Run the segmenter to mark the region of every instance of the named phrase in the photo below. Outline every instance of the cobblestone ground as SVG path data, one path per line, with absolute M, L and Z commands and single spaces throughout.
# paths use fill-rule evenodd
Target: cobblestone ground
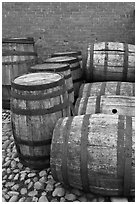
M 5 202 L 135 202 L 135 197 L 130 198 L 118 197 L 103 197 L 92 194 L 87 193 L 87 194 L 77 189 L 72 189 L 74 188 L 68 189 L 64 188 L 62 184 L 59 183 L 54 180 L 51 174 L 50 167 L 49 169 L 45 169 L 41 171 L 32 170 L 29 168 L 24 166 L 20 163 L 14 142 L 10 121 L 10 111 L 4 109 L 2 112 L 2 188 L 3 186 L 2 195 L 2 201 Z

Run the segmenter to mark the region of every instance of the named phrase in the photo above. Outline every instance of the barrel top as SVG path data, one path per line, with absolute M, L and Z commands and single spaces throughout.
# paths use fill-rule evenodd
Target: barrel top
M 68 67 L 69 69 L 69 65 L 67 64 L 63 64 L 59 63 L 61 64 L 55 63 L 44 63 L 42 64 L 38 64 L 31 67 L 31 69 L 38 70 L 48 70 L 57 69 L 64 68 Z
M 27 85 L 39 85 L 48 84 L 59 81 L 62 77 L 63 79 L 63 76 L 57 73 L 47 72 L 41 72 L 39 73 L 34 73 L 26 74 L 16 78 L 15 80 L 14 78 L 14 83 L 17 84 L 26 86 L 25 85 L 29 86 Z
M 58 57 L 54 57 L 46 59 L 45 63 L 46 62 L 67 62 L 65 63 L 70 62 L 77 60 L 76 61 L 78 60 L 74 57 L 65 56 L 62 56 Z

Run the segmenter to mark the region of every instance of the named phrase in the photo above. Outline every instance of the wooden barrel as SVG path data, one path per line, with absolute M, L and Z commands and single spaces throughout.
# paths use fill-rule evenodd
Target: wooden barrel
M 30 67 L 30 72 L 39 72 L 43 71 L 41 72 L 48 71 L 62 73 L 64 76 L 66 87 L 68 93 L 68 97 L 70 102 L 74 103 L 74 91 L 72 79 L 70 68 L 71 67 L 67 64 L 60 64 L 56 63 L 50 64 L 52 63 L 47 64 L 49 63 L 46 63 L 42 64 L 38 64 Z
M 123 82 L 117 81 L 119 82 L 113 81 L 109 81 L 107 82 L 101 82 L 87 83 L 83 83 L 80 88 L 79 93 L 79 97 L 87 97 L 99 95 L 116 95 L 131 96 L 135 96 L 135 83 Z
M 51 57 L 56 57 L 65 56 L 74 57 L 78 59 L 82 70 L 82 52 L 80 51 L 67 51 L 65 52 L 57 52 L 52 54 Z
M 70 111 L 68 99 L 63 75 L 55 73 L 49 72 L 45 72 L 41 73 L 36 73 L 26 74 L 16 78 L 11 85 L 11 117 L 13 133 L 18 154 L 21 162 L 26 166 L 36 169 L 40 169 L 49 167 L 50 151 L 50 147 L 52 136 L 53 131 L 55 124 L 59 118 L 64 117 L 70 115 Z
M 63 57 L 57 57 L 49 58 L 45 60 L 45 63 L 58 63 L 69 64 L 70 66 L 72 76 L 74 91 L 74 95 L 76 99 L 78 96 L 79 89 L 81 84 L 82 84 L 82 71 L 80 67 L 80 64 L 77 58 L 65 56 L 61 56 Z
M 116 115 L 94 114 L 92 115 L 89 114 L 72 117 L 66 117 L 57 121 L 53 134 L 51 149 L 51 153 L 50 164 L 52 175 L 55 180 L 65 184 L 66 185 L 83 190 L 84 191 L 98 194 L 103 195 L 113 196 L 118 195 L 123 195 L 127 196 L 135 194 L 135 121 L 134 117 Z
M 84 69 L 85 69 L 85 78 L 86 82 L 107 81 L 122 81 L 135 82 L 135 45 L 128 44 L 124 43 L 114 42 L 97 42 L 99 43 L 94 43 L 89 45 L 88 49 L 86 65 Z
M 5 108 L 10 108 L 10 98 L 11 80 L 12 80 L 16 77 L 26 73 L 28 73 L 28 68 L 32 65 L 36 63 L 37 57 L 36 58 L 37 55 L 34 48 L 34 39 L 32 38 L 3 38 L 2 41 L 2 107 Z
M 97 95 L 99 96 L 92 96 L 88 97 L 78 98 L 75 105 L 75 113 L 76 115 L 91 114 L 97 113 L 112 114 L 124 115 L 131 116 L 135 116 L 135 97 L 124 96 L 112 95 L 107 95 L 109 96 L 101 95 L 103 96 Z

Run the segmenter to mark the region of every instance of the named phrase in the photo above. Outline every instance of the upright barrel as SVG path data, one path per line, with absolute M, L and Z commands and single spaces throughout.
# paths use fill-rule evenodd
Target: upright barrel
M 70 66 L 72 77 L 74 89 L 74 95 L 76 99 L 78 96 L 79 89 L 81 84 L 82 84 L 82 71 L 80 67 L 80 64 L 77 58 L 65 56 L 61 56 L 63 57 L 57 57 L 49 58 L 45 60 L 45 63 L 58 63 L 69 64 Z
M 77 115 L 101 113 L 108 114 L 114 114 L 131 116 L 135 116 L 135 97 L 124 96 L 114 95 L 99 95 L 97 96 L 92 96 L 88 97 L 78 98 L 75 105 L 75 114 Z
M 15 78 L 11 85 L 11 118 L 13 133 L 17 151 L 21 162 L 26 166 L 28 166 L 34 169 L 41 169 L 49 167 L 50 151 L 50 147 L 53 131 L 55 124 L 59 118 L 71 115 L 70 114 L 70 110 L 68 98 L 63 75 L 57 73 L 47 72 L 41 73 L 32 73 L 23 75 L 19 77 Z
M 10 100 L 11 84 L 11 80 L 12 80 L 16 77 L 26 73 L 28 73 L 28 69 L 31 65 L 35 64 L 37 59 L 37 55 L 34 48 L 34 39 L 32 38 L 3 38 L 2 41 L 2 104 L 3 108 L 10 108 Z
M 65 56 L 74 57 L 78 59 L 80 63 L 81 68 L 82 70 L 82 52 L 80 51 L 67 51 L 65 52 L 56 52 L 51 55 L 51 57 L 56 57 Z
M 83 97 L 87 97 L 99 95 L 114 95 L 131 96 L 135 96 L 135 83 L 115 81 L 108 81 L 106 82 L 101 82 L 87 83 L 83 83 L 80 88 L 79 93 L 79 98 Z
M 115 196 L 129 196 L 135 194 L 135 118 L 127 116 L 117 115 L 94 114 L 92 115 L 89 114 L 72 117 L 66 117 L 57 121 L 53 134 L 51 149 L 51 155 L 50 164 L 52 175 L 55 180 L 65 184 L 66 185 L 83 190 L 84 191 L 98 194 L 102 195 Z
M 128 44 L 124 43 L 114 42 L 97 42 L 99 43 L 95 43 L 89 44 L 87 56 L 87 59 L 85 68 L 85 78 L 86 82 L 108 81 L 120 81 L 135 82 L 135 45 Z
M 66 87 L 68 93 L 68 97 L 70 102 L 74 103 L 74 90 L 73 86 L 72 77 L 70 69 L 70 66 L 67 64 L 60 64 L 56 63 L 50 64 L 52 63 L 47 64 L 49 63 L 45 63 L 43 64 L 38 64 L 30 67 L 30 72 L 43 72 L 47 71 L 62 73 L 64 76 Z

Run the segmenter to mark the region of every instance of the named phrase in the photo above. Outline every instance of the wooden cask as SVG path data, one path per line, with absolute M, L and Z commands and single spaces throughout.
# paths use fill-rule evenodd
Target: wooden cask
M 78 96 L 79 89 L 81 84 L 82 84 L 82 71 L 80 67 L 80 64 L 77 58 L 65 56 L 61 56 L 63 57 L 57 57 L 49 58 L 45 60 L 45 63 L 58 63 L 69 64 L 70 66 L 72 76 L 74 91 L 74 95 L 76 99 Z
M 135 82 L 135 45 L 128 44 L 124 43 L 114 42 L 97 42 L 99 43 L 94 43 L 89 45 L 88 50 L 86 63 L 85 70 L 85 78 L 86 82 L 107 81 L 122 81 Z
M 80 189 L 84 191 L 102 195 L 114 196 L 117 195 L 121 196 L 122 195 L 129 196 L 135 194 L 135 121 L 134 117 L 116 115 L 94 114 L 92 115 L 88 114 L 72 117 L 67 117 L 58 120 L 54 129 L 53 134 L 51 149 L 51 153 L 50 164 L 52 175 L 55 180 L 69 186 Z
M 3 108 L 10 108 L 10 98 L 11 80 L 12 80 L 16 77 L 26 73 L 28 73 L 28 69 L 31 65 L 35 64 L 37 59 L 37 55 L 34 48 L 34 39 L 32 38 L 3 38 L 2 41 L 2 104 Z
M 74 103 L 74 90 L 73 86 L 72 77 L 70 69 L 70 66 L 67 64 L 62 64 L 56 63 L 50 64 L 52 63 L 47 64 L 49 63 L 46 63 L 42 64 L 38 64 L 30 67 L 30 72 L 40 72 L 49 71 L 57 73 L 58 71 L 58 73 L 62 73 L 64 76 L 66 87 L 68 93 L 68 97 L 70 102 Z
M 79 93 L 79 98 L 83 97 L 87 97 L 99 95 L 116 95 L 131 96 L 135 96 L 135 83 L 126 82 L 114 81 L 110 81 L 106 82 L 101 82 L 87 83 L 83 83 L 80 88 Z
M 82 70 L 82 52 L 80 51 L 67 51 L 65 52 L 56 52 L 51 55 L 51 57 L 56 57 L 65 56 L 74 57 L 78 59 Z
M 99 96 L 92 96 L 88 97 L 78 98 L 75 105 L 75 113 L 76 115 L 91 114 L 97 113 L 112 114 L 124 115 L 131 116 L 135 116 L 135 97 L 124 96 L 112 95 L 107 95 L 109 96 L 101 95 L 103 96 L 97 95 Z
M 34 73 L 26 74 L 16 78 L 11 85 L 11 117 L 13 133 L 18 154 L 21 162 L 26 166 L 28 166 L 34 169 L 41 169 L 49 167 L 50 151 L 50 147 L 52 136 L 53 131 L 55 124 L 59 118 L 71 115 L 70 114 L 69 101 L 68 102 L 67 92 L 65 88 L 65 84 L 63 75 L 55 73 L 49 72 L 45 72 L 41 73 Z

